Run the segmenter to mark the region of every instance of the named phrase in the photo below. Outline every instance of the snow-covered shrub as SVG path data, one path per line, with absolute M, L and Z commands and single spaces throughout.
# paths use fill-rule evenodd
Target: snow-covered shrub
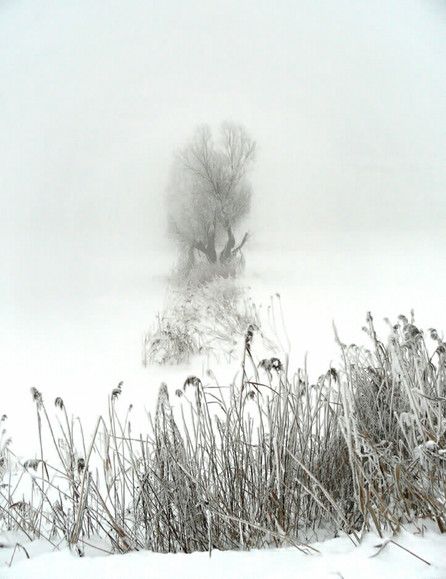
M 217 359 L 224 354 L 229 361 L 233 356 L 237 345 L 250 324 L 259 324 L 256 308 L 243 291 L 232 278 L 222 277 L 215 277 L 207 283 L 193 284 L 170 288 L 164 312 L 158 316 L 156 327 L 146 336 L 144 345 L 145 351 L 144 357 L 145 363 L 174 364 L 188 362 L 193 355 L 212 355 Z
M 434 518 L 442 531 L 446 529 L 446 513 L 444 503 L 446 464 L 441 451 L 446 448 L 445 394 L 446 390 L 446 350 L 441 340 L 432 357 L 428 352 L 423 335 L 413 322 L 409 323 L 405 316 L 400 316 L 399 323 L 394 326 L 387 346 L 377 339 L 372 318 L 369 314 L 367 332 L 372 340 L 373 350 L 341 345 L 344 359 L 344 367 L 341 373 L 341 394 L 343 414 L 340 424 L 347 447 L 355 489 L 355 503 L 364 519 L 364 524 L 375 526 L 380 533 L 383 528 L 398 529 L 401 524 L 423 518 Z M 432 336 L 438 340 L 436 331 Z
M 235 279 L 243 273 L 245 266 L 245 260 L 243 254 L 240 252 L 229 261 L 212 263 L 204 259 L 196 260 L 192 263 L 185 255 L 181 257 L 177 266 L 171 277 L 172 283 L 179 287 L 191 286 L 196 287 L 200 285 L 207 284 L 218 278 L 224 278 Z

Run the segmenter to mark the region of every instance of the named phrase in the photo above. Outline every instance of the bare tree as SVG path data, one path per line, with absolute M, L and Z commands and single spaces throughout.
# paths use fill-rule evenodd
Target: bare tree
M 254 161 L 255 145 L 241 126 L 227 123 L 222 125 L 218 140 L 214 142 L 208 125 L 198 128 L 192 141 L 176 154 L 168 190 L 169 233 L 177 242 L 183 252 L 187 253 L 191 265 L 199 255 L 212 264 L 230 262 L 242 248 L 248 237 L 248 232 L 237 242 L 235 236 L 236 229 L 240 222 L 249 213 L 251 197 L 251 189 L 246 176 Z

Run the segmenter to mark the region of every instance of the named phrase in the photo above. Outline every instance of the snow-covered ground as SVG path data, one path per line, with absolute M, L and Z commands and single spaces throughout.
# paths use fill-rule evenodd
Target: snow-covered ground
M 313 544 L 320 554 L 306 555 L 294 549 L 266 550 L 243 552 L 213 552 L 211 558 L 207 553 L 179 554 L 157 554 L 142 552 L 111 556 L 87 555 L 81 558 L 66 549 L 52 553 L 44 543 L 38 542 L 24 545 L 30 557 L 29 561 L 22 549 L 17 549 L 13 558 L 13 547 L 0 549 L 0 576 L 6 578 L 58 579 L 62 576 L 66 579 L 108 579 L 128 577 L 173 578 L 192 579 L 212 577 L 216 579 L 238 578 L 249 579 L 285 579 L 289 578 L 328 579 L 338 578 L 349 579 L 392 579 L 396 576 L 406 579 L 441 579 L 446 577 L 446 536 L 427 530 L 423 535 L 403 532 L 390 543 L 372 534 L 366 535 L 359 547 L 354 547 L 348 538 L 343 537 Z

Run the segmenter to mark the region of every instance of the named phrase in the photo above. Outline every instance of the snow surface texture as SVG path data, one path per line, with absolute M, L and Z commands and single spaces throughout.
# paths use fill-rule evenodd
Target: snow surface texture
M 16 552 L 12 566 L 7 567 L 11 559 L 13 548 L 0 549 L 0 574 L 2 578 L 60 579 L 61 575 L 66 579 L 90 579 L 136 577 L 196 579 L 212 577 L 213 579 L 239 577 L 244 579 L 289 578 L 333 579 L 337 577 L 346 579 L 367 578 L 393 579 L 397 576 L 407 579 L 437 579 L 446 578 L 446 537 L 429 530 L 422 536 L 409 533 L 404 533 L 394 539 L 395 543 L 389 542 L 380 552 L 378 546 L 386 542 L 372 534 L 366 534 L 360 547 L 354 547 L 348 538 L 344 537 L 314 544 L 322 555 L 305 555 L 295 549 L 279 549 L 244 552 L 213 552 L 211 559 L 207 553 L 179 554 L 164 555 L 145 552 L 100 557 L 87 555 L 79 559 L 67 549 L 55 553 L 48 552 L 47 544 L 37 541 L 25 546 L 30 556 L 28 561 L 22 550 Z

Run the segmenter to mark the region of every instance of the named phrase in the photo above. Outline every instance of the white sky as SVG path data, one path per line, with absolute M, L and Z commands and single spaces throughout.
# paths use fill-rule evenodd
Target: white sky
M 60 376 L 100 344 L 108 352 L 134 348 L 127 336 L 150 326 L 150 315 L 143 312 L 153 273 L 166 272 L 165 253 L 157 253 L 164 243 L 165 222 L 163 196 L 173 151 L 189 138 L 197 124 L 208 123 L 214 128 L 227 119 L 242 123 L 258 144 L 258 158 L 253 177 L 252 251 L 269 244 L 295 252 L 296 260 L 280 262 L 294 275 L 307 277 L 300 307 L 312 311 L 302 299 L 318 299 L 324 317 L 338 315 L 337 300 L 342 293 L 361 313 L 375 305 L 371 296 L 382 295 L 395 309 L 425 303 L 439 310 L 445 293 L 443 252 L 446 217 L 446 5 L 442 0 L 234 0 L 218 1 L 78 0 L 0 0 L 0 309 L 4 329 L 0 342 L 3 359 L 18 386 L 28 363 L 41 387 L 53 357 Z M 120 339 L 117 327 L 131 314 L 132 320 Z M 275 258 L 262 266 L 278 272 Z M 406 267 L 401 277 L 394 273 L 403 260 Z M 341 263 L 336 262 L 336 243 L 340 248 Z M 359 266 L 350 268 L 349 255 Z M 287 279 L 277 273 L 277 284 Z

